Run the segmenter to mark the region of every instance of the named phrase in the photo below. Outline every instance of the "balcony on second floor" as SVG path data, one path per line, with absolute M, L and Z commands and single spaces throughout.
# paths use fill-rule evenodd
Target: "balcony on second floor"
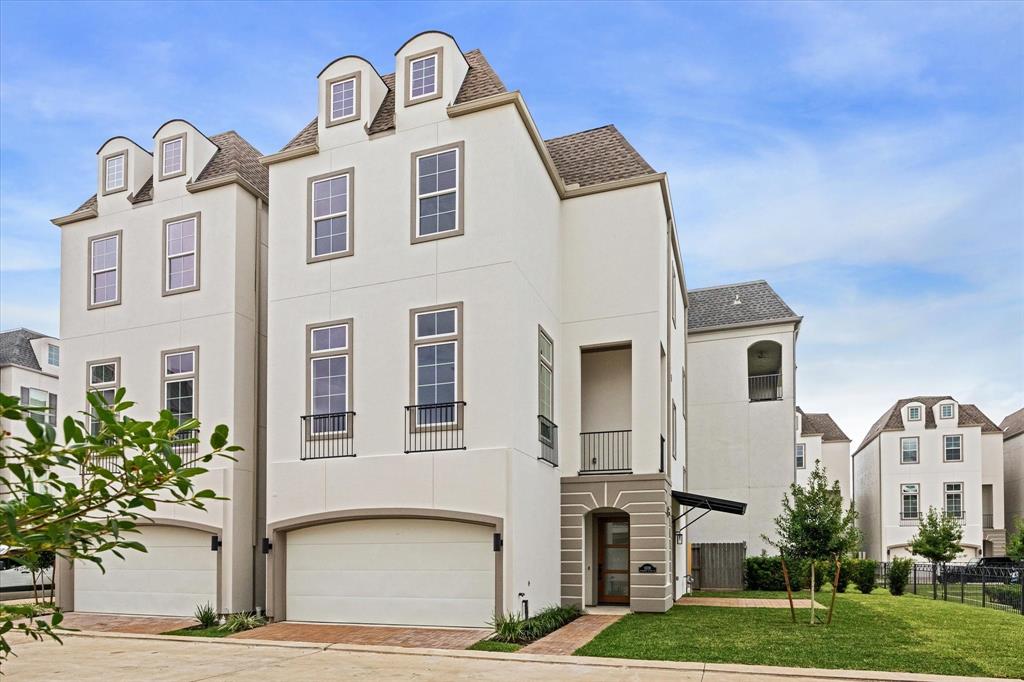
M 751 345 L 747 351 L 748 381 L 748 394 L 750 402 L 781 400 L 783 396 L 782 365 L 782 347 L 779 343 L 772 341 L 760 341 Z
M 405 453 L 446 451 L 466 449 L 463 430 L 466 402 L 462 401 L 412 405 L 405 406 Z
M 579 474 L 608 473 L 631 473 L 633 468 L 632 453 L 632 351 L 631 344 L 582 350 L 581 356 L 581 432 L 579 437 L 580 459 Z

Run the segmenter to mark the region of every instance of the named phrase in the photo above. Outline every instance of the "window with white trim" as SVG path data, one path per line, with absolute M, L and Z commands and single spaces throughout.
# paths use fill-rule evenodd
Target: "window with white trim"
M 309 404 L 312 415 L 317 415 L 312 420 L 310 433 L 320 435 L 334 434 L 343 435 L 350 433 L 348 419 L 351 379 L 350 357 L 351 349 L 350 343 L 351 321 L 326 324 L 309 328 Z
M 163 384 L 164 390 L 164 409 L 168 410 L 180 424 L 195 418 L 196 396 L 196 371 L 198 360 L 198 351 L 194 349 L 164 352 Z
M 437 54 L 432 54 L 411 61 L 409 72 L 410 83 L 409 88 L 410 99 L 417 99 L 435 94 L 437 90 Z
M 52 344 L 48 344 L 48 364 L 56 367 L 60 365 L 60 352 L 59 346 Z
M 166 247 L 166 257 L 165 270 L 166 276 L 165 289 L 167 293 L 196 289 L 198 280 L 197 271 L 197 262 L 199 245 L 198 238 L 198 220 L 195 216 L 167 223 L 165 231 Z
M 900 438 L 900 449 L 901 453 L 900 460 L 901 464 L 915 464 L 919 462 L 919 439 L 915 437 Z
M 35 409 L 28 413 L 30 418 L 40 423 L 47 423 L 52 426 L 56 426 L 56 404 L 57 396 L 41 389 L 29 387 L 21 387 L 21 404 Z
M 184 137 L 179 137 L 174 139 L 168 140 L 162 143 L 162 175 L 167 176 L 176 175 L 182 173 L 183 169 L 184 157 L 183 151 L 184 147 Z
M 349 118 L 355 115 L 356 105 L 356 78 L 351 78 L 332 83 L 330 87 L 330 121 L 336 121 Z
M 90 301 L 92 305 L 116 304 L 119 299 L 119 261 L 120 257 L 119 234 L 116 234 L 90 240 Z
M 901 484 L 901 519 L 911 520 L 920 518 L 919 484 Z
M 459 391 L 459 354 L 460 332 L 459 307 L 453 306 L 439 309 L 417 312 L 413 315 L 414 333 L 413 340 L 415 401 L 418 406 L 416 420 L 418 425 L 437 425 L 455 422 L 458 414 L 455 403 L 460 400 Z
M 795 460 L 797 469 L 806 469 L 805 448 L 805 444 L 796 444 L 795 449 Z
M 957 462 L 963 460 L 962 447 L 962 435 L 946 435 L 943 437 L 944 453 L 944 462 Z
M 125 166 L 126 158 L 126 154 L 119 154 L 106 158 L 104 165 L 104 188 L 106 192 L 112 192 L 126 188 Z
M 954 408 L 953 404 L 949 403 L 944 404 L 940 405 L 940 419 L 949 419 L 953 417 L 954 413 Z
M 945 515 L 953 518 L 960 519 L 964 519 L 963 483 L 958 482 L 954 483 L 944 483 L 944 507 Z
M 416 156 L 416 227 L 415 234 L 417 238 L 429 237 L 459 230 L 460 222 L 459 212 L 460 208 L 459 188 L 460 172 L 460 147 L 454 147 L 440 151 Z
M 908 408 L 908 421 L 919 421 L 921 418 L 921 406 L 912 406 Z
M 311 195 L 312 237 L 311 242 L 312 258 L 341 254 L 350 252 L 349 216 L 350 210 L 350 174 L 345 173 L 312 181 Z
M 672 450 L 672 458 L 677 460 L 678 456 L 678 413 L 676 401 L 672 399 L 671 426 Z
M 119 384 L 119 362 L 115 360 L 105 360 L 88 363 L 87 368 L 87 391 L 98 394 L 107 405 L 113 405 L 116 393 Z M 100 423 L 90 406 L 89 412 L 90 431 L 92 435 L 97 435 L 100 430 Z
M 540 441 L 549 445 L 553 444 L 554 434 L 553 424 L 554 370 L 553 341 L 543 329 L 539 329 L 538 342 L 538 414 L 549 422 L 540 419 L 539 435 Z

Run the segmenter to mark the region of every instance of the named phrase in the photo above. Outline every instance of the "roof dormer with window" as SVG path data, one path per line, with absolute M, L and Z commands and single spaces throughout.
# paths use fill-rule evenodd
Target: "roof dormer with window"
M 372 123 L 380 110 L 389 92 L 389 86 L 370 63 L 361 57 L 351 55 L 335 59 L 318 74 L 318 133 L 321 146 L 327 148 L 343 145 L 365 139 Z
M 97 151 L 97 171 L 98 185 L 96 197 L 100 211 L 114 211 L 129 208 L 132 199 L 146 183 L 151 169 L 152 157 L 148 152 L 132 140 L 122 136 L 116 136 L 106 141 Z
M 155 200 L 161 200 L 186 192 L 188 184 L 194 182 L 199 176 L 218 150 L 218 146 L 191 124 L 181 119 L 172 119 L 159 127 L 153 136 L 154 142 L 153 164 L 151 168 L 153 183 L 152 193 Z
M 936 423 L 940 425 L 952 425 L 954 426 L 958 424 L 958 414 L 957 403 L 952 400 L 944 400 L 934 406 L 935 413 L 934 415 Z
M 411 38 L 396 52 L 395 93 L 396 126 L 401 129 L 415 127 L 447 118 L 446 108 L 454 103 L 470 66 L 453 37 L 439 31 L 427 31 Z

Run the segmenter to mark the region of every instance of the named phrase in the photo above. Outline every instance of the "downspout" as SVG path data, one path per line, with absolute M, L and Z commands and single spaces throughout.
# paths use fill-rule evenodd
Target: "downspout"
M 258 562 L 266 560 L 261 551 L 261 541 L 264 531 L 261 527 L 260 521 L 263 516 L 261 505 L 265 498 L 262 494 L 261 480 L 263 449 L 260 442 L 260 425 L 262 386 L 263 382 L 262 361 L 263 346 L 261 337 L 262 309 L 264 301 L 264 292 L 262 291 L 261 224 L 262 199 L 256 197 L 254 248 L 255 309 L 254 313 L 255 327 L 255 392 L 253 404 L 253 425 L 254 465 L 253 489 L 252 582 L 252 602 L 254 610 L 261 609 L 265 614 L 266 604 L 259 604 L 257 596 L 261 593 L 258 578 L 260 574 Z M 265 596 L 265 569 L 263 575 L 264 588 L 262 592 Z

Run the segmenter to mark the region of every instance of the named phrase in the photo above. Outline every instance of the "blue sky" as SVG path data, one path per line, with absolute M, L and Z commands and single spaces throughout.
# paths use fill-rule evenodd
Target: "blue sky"
M 235 129 L 266 153 L 279 148 L 315 114 L 315 75 L 331 59 L 351 52 L 368 58 L 384 73 L 393 71 L 393 53 L 408 37 L 426 28 L 452 33 L 464 49 L 480 47 L 508 86 L 522 91 L 543 135 L 550 137 L 614 122 L 656 169 L 669 172 L 689 287 L 766 278 L 804 319 L 798 347 L 798 400 L 807 411 L 831 411 L 855 442 L 896 397 L 946 393 L 979 405 L 996 421 L 1024 403 L 1024 3 L 827 3 L 387 4 L 60 4 L 2 2 L 0 6 L 0 328 L 25 327 L 58 332 L 59 232 L 48 219 L 68 213 L 95 190 L 95 149 L 115 133 L 150 145 L 153 132 L 165 119 L 184 117 L 208 134 Z

